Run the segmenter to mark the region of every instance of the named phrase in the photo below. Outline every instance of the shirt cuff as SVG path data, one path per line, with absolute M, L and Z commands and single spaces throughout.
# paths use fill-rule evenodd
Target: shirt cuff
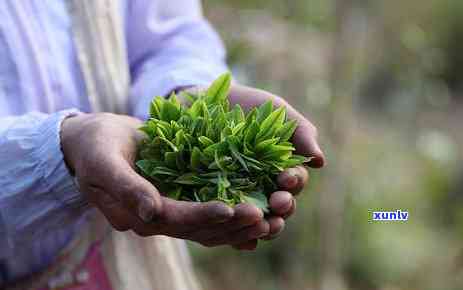
M 190 61 L 179 64 L 177 69 L 169 70 L 165 73 L 160 73 L 148 70 L 140 74 L 137 81 L 133 85 L 130 93 L 132 102 L 131 107 L 131 114 L 136 117 L 144 120 L 148 118 L 149 106 L 154 97 L 159 96 L 166 96 L 176 89 L 181 87 L 196 86 L 207 86 L 219 76 L 229 70 L 224 64 L 213 65 L 207 64 L 201 61 Z M 160 71 L 158 68 L 156 71 Z
M 43 174 L 44 179 L 49 191 L 56 193 L 56 198 L 64 204 L 62 205 L 70 205 L 81 202 L 82 198 L 75 180 L 64 161 L 64 156 L 61 147 L 61 126 L 64 119 L 78 115 L 80 112 L 76 110 L 64 110 L 51 115 L 39 128 L 40 135 L 38 137 L 37 144 L 41 144 L 34 153 L 36 160 L 39 160 L 38 168 Z

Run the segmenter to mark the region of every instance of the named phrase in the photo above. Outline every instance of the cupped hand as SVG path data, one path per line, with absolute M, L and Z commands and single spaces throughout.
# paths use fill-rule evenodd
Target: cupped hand
M 309 176 L 305 167 L 301 166 L 285 170 L 278 177 L 279 191 L 272 193 L 269 201 L 271 214 L 265 218 L 262 212 L 251 204 L 240 204 L 233 209 L 220 202 L 201 203 L 178 201 L 163 197 L 153 185 L 135 172 L 134 167 L 137 144 L 143 136 L 137 131 L 142 122 L 132 117 L 103 113 L 105 114 L 85 114 L 69 118 L 63 122 L 61 135 L 63 151 L 67 165 L 75 174 L 81 191 L 105 216 L 114 228 L 121 231 L 132 230 L 141 236 L 164 235 L 196 241 L 206 246 L 231 245 L 237 249 L 254 250 L 258 239 L 273 239 L 284 229 L 286 219 L 295 211 L 296 203 L 293 196 L 301 191 L 307 184 Z M 276 106 L 286 106 L 289 118 L 297 120 L 298 126 L 292 141 L 295 145 L 298 154 L 313 158 L 308 166 L 316 168 L 322 167 L 325 161 L 324 156 L 317 142 L 317 130 L 313 125 L 283 99 L 264 91 L 237 85 L 232 85 L 230 100 L 232 104 L 238 103 L 245 108 L 252 108 L 272 99 Z
M 66 163 L 76 177 L 80 190 L 90 203 L 99 209 L 114 228 L 120 231 L 132 230 L 141 236 L 164 235 L 196 241 L 206 246 L 231 245 L 240 245 L 269 235 L 271 223 L 264 219 L 262 212 L 250 204 L 242 204 L 232 208 L 221 202 L 211 202 L 203 203 L 178 201 L 162 196 L 152 184 L 135 172 L 134 167 L 137 145 L 142 137 L 138 130 L 142 122 L 132 117 L 103 113 L 101 114 L 84 114 L 68 118 L 63 121 L 61 132 L 61 143 Z
M 233 84 L 230 93 L 230 100 L 231 104 L 239 104 L 245 109 L 251 109 L 264 103 L 269 100 L 273 100 L 274 106 L 278 107 L 285 106 L 289 118 L 297 121 L 298 126 L 291 141 L 295 146 L 297 154 L 313 158 L 307 165 L 313 168 L 321 168 L 325 163 L 325 158 L 317 140 L 317 128 L 308 120 L 282 98 L 265 91 L 240 85 Z M 271 194 L 269 202 L 271 213 L 267 218 L 269 225 L 269 234 L 262 239 L 274 239 L 284 228 L 286 218 L 293 214 L 296 208 L 296 201 L 293 195 L 298 195 L 307 184 L 309 179 L 309 175 L 307 169 L 303 166 L 298 166 L 294 168 L 290 168 L 279 174 L 277 180 L 280 190 Z M 242 244 L 235 245 L 235 248 L 248 250 L 256 248 L 257 240 L 253 240 Z

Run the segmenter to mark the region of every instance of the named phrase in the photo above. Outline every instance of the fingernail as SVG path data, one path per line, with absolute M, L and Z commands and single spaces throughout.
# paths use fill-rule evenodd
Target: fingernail
M 286 204 L 286 207 L 285 207 L 281 209 L 280 208 L 280 212 L 285 214 L 289 211 L 290 211 L 294 204 L 294 198 L 291 198 L 291 202 Z
M 147 198 L 146 198 L 141 202 L 139 203 L 138 208 L 138 214 L 141 219 L 145 222 L 149 222 L 153 219 L 154 215 L 153 201 Z
M 293 168 L 289 168 L 280 174 L 277 178 L 277 180 L 280 186 L 287 189 L 291 189 L 297 186 L 298 184 L 298 179 L 296 171 L 297 170 Z
M 309 166 L 313 168 L 320 168 L 324 166 L 326 166 L 327 163 L 325 158 L 322 156 L 324 156 L 322 152 L 320 150 L 320 153 L 315 156 L 314 155 L 312 159 L 308 164 Z
M 296 209 L 296 203 L 294 197 L 291 203 L 291 206 L 290 207 L 282 217 L 284 219 L 286 219 L 294 213 Z
M 225 204 L 225 203 L 218 201 L 214 202 L 209 203 L 208 212 L 211 221 L 215 222 L 216 223 L 221 223 L 225 222 L 229 220 L 233 217 L 234 213 L 233 209 Z
M 229 207 L 227 207 L 227 208 L 223 210 L 219 213 L 216 215 L 215 219 L 217 223 L 223 223 L 230 220 L 233 216 L 233 210 Z
M 291 168 L 288 170 L 288 174 L 290 177 L 287 182 L 287 187 L 289 188 L 293 188 L 297 186 L 298 184 L 298 174 L 297 169 L 293 168 Z

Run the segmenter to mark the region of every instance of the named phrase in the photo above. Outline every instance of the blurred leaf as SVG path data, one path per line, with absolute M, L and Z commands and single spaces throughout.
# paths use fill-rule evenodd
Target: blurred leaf
M 243 195 L 242 198 L 245 202 L 252 204 L 263 211 L 265 213 L 269 213 L 269 208 L 268 210 L 269 205 L 267 199 L 267 198 L 264 194 L 260 193 L 256 192 L 258 193 L 254 193 L 247 195 Z

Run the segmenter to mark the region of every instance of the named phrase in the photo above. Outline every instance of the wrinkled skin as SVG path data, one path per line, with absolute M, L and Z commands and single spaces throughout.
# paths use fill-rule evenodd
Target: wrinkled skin
M 277 179 L 280 189 L 272 194 L 269 202 L 271 214 L 264 217 L 263 212 L 251 204 L 240 204 L 232 208 L 219 201 L 203 203 L 177 201 L 163 196 L 152 184 L 136 173 L 134 166 L 136 154 L 136 145 L 144 136 L 137 130 L 143 122 L 132 117 L 104 113 L 100 114 L 84 114 L 68 118 L 62 123 L 61 138 L 62 148 L 67 165 L 76 176 L 81 191 L 92 205 L 98 208 L 116 230 L 123 231 L 132 230 L 140 236 L 163 235 L 191 240 L 206 246 L 230 245 L 239 250 L 252 250 L 256 248 L 258 239 L 272 239 L 278 236 L 285 226 L 285 220 L 295 212 L 296 202 L 293 196 L 297 194 L 307 185 L 309 177 L 307 170 L 301 166 L 288 169 L 280 174 Z M 231 104 L 239 103 L 245 109 L 259 105 L 272 98 L 276 106 L 286 106 L 290 118 L 298 120 L 298 126 L 293 139 L 298 154 L 314 157 L 308 166 L 316 168 L 324 165 L 324 156 L 318 145 L 316 128 L 299 113 L 282 99 L 264 91 L 233 84 L 230 95 Z

